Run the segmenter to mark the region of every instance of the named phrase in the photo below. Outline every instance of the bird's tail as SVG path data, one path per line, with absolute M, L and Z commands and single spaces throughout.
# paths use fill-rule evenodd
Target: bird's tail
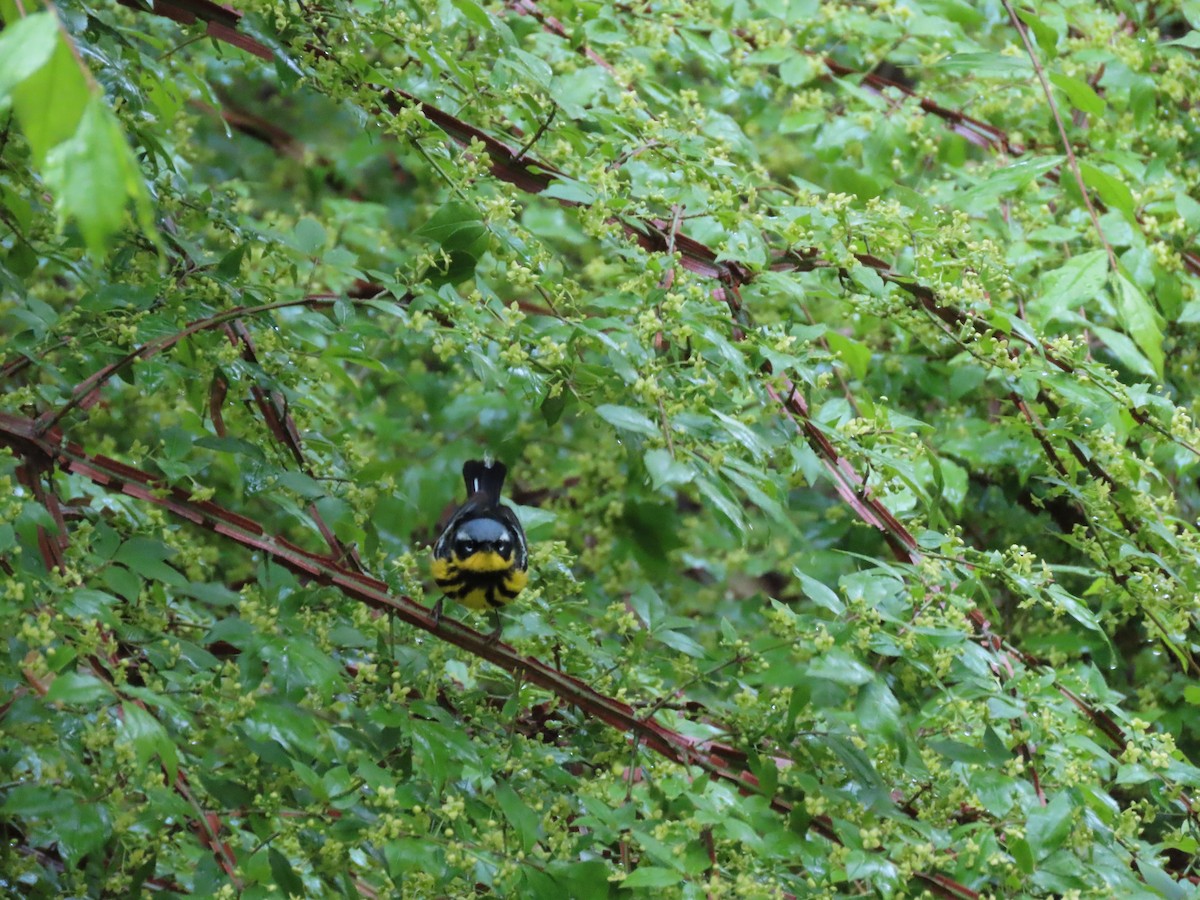
M 481 494 L 487 499 L 490 504 L 496 505 L 500 503 L 501 492 L 507 472 L 506 466 L 498 461 L 491 461 L 471 460 L 463 464 L 463 477 L 469 498 Z

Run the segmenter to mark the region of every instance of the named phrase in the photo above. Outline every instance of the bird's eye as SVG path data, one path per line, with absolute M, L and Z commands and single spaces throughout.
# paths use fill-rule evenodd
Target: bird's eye
M 475 552 L 475 543 L 472 541 L 460 541 L 458 544 L 458 548 L 460 555 L 464 557 L 469 556 Z
M 496 542 L 496 550 L 501 556 L 507 558 L 510 551 L 510 542 L 506 539 L 501 539 Z

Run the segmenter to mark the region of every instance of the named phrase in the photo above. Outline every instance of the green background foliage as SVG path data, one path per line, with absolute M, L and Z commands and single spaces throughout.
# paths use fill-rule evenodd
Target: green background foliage
M 1196 429 L 1200 184 L 1200 3 L 910 0 L 664 3 L 246 1 L 235 14 L 201 0 L 35 6 L 0 0 L 0 620 L 8 624 L 0 655 L 0 883 L 14 895 L 341 896 L 749 897 L 838 895 L 1197 897 L 1200 665 L 1200 430 Z M 471 630 L 429 623 L 428 546 L 461 491 L 461 463 L 487 453 L 510 464 L 509 492 L 532 542 L 532 585 L 506 614 L 505 647 L 489 649 Z M 394 599 L 369 603 L 353 588 L 374 578 Z

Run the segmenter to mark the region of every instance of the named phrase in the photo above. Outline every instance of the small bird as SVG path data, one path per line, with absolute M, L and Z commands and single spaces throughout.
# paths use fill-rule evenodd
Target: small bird
M 501 503 L 501 490 L 508 470 L 503 463 L 472 460 L 464 464 L 462 473 L 469 499 L 458 508 L 434 545 L 432 571 L 437 585 L 444 593 L 433 608 L 434 621 L 440 621 L 444 598 L 449 597 L 474 610 L 490 609 L 495 617 L 495 629 L 488 637 L 493 640 L 499 637 L 501 629 L 499 609 L 516 598 L 527 583 L 528 556 L 525 535 L 515 513 Z

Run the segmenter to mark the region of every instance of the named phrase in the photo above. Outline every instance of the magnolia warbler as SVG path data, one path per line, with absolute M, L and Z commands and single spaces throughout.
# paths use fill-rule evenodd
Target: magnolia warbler
M 501 491 L 507 471 L 503 463 L 472 460 L 463 465 L 463 474 L 468 500 L 458 508 L 434 545 L 432 571 L 437 585 L 444 593 L 433 609 L 434 621 L 440 621 L 444 598 L 449 597 L 474 610 L 490 609 L 495 617 L 495 630 L 488 636 L 494 640 L 502 631 L 498 609 L 515 599 L 527 583 L 528 552 L 524 532 L 514 512 L 501 503 Z

